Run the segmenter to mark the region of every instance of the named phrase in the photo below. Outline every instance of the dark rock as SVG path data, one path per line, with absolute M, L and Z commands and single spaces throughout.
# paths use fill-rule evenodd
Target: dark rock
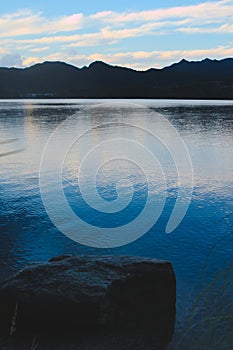
M 49 258 L 49 262 L 56 262 L 64 260 L 68 258 L 73 257 L 73 255 L 61 255 L 54 257 L 50 259 Z
M 137 257 L 102 257 L 86 256 L 76 257 L 65 256 L 57 258 L 53 258 L 47 263 L 26 268 L 9 280 L 0 285 L 0 317 L 1 329 L 9 330 L 17 303 L 16 329 L 19 330 L 51 332 L 63 332 L 75 330 L 81 332 L 103 330 L 124 332 L 137 331 L 141 334 L 153 335 L 163 344 L 167 343 L 173 334 L 175 318 L 175 307 L 176 295 L 175 276 L 171 264 L 160 260 Z

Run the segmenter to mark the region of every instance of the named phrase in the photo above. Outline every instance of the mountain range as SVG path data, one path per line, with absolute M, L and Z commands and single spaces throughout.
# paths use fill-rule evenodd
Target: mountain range
M 63 62 L 46 62 L 38 64 L 25 68 L 0 68 L 0 98 L 171 98 L 194 99 L 233 99 L 233 58 L 228 58 L 220 60 L 211 60 L 207 58 L 201 61 L 188 61 L 184 59 L 177 63 L 161 69 L 152 68 L 145 71 L 139 71 L 128 68 L 117 66 L 112 66 L 100 61 L 93 62 L 87 67 L 78 68 Z

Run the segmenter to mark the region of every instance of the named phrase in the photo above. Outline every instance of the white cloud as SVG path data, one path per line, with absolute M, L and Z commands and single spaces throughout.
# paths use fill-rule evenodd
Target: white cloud
M 18 54 L 7 54 L 3 56 L 2 56 L 0 60 L 0 66 L 7 67 L 21 67 L 23 64 L 21 56 Z
M 69 16 L 65 16 L 54 20 L 50 20 L 45 17 L 43 17 L 41 13 L 34 13 L 28 10 L 21 10 L 11 14 L 5 14 L 0 17 L 0 37 L 7 37 L 28 35 L 46 33 L 52 33 L 70 31 L 76 30 L 82 27 L 83 18 L 83 14 L 74 14 Z
M 233 33 L 233 24 L 224 24 L 218 27 L 184 27 L 177 29 L 177 31 L 189 34 L 204 33 L 210 33 L 208 34 L 215 33 L 224 34 L 229 33 Z
M 73 54 L 58 52 L 45 56 L 41 58 L 37 57 L 29 57 L 23 61 L 23 65 L 26 66 L 47 60 L 58 61 L 58 60 L 79 66 L 87 65 L 96 60 L 100 60 L 113 65 L 118 65 L 132 68 L 142 70 L 148 69 L 152 67 L 157 68 L 161 68 L 165 66 L 178 61 L 184 58 L 188 60 L 201 60 L 207 57 L 214 59 L 233 56 L 233 47 L 221 46 L 216 48 L 197 50 L 181 50 L 159 51 L 143 51 L 121 52 L 105 54 L 99 53 L 95 53 L 87 55 L 74 53 Z
M 130 67 L 137 69 L 147 69 L 152 67 L 156 68 L 160 68 L 178 61 L 184 58 L 188 60 L 201 60 L 207 57 L 214 59 L 215 58 L 220 58 L 233 56 L 233 47 L 227 47 L 221 46 L 216 48 L 197 50 L 181 50 L 159 51 L 144 51 L 124 52 L 106 55 L 102 54 L 94 54 L 86 57 L 88 62 L 95 60 L 100 60 L 116 65 L 120 65 Z M 74 57 L 73 60 L 74 63 Z
M 31 52 L 40 52 L 45 51 L 49 49 L 49 46 L 45 46 L 45 47 L 29 48 L 30 53 Z
M 35 45 L 37 50 L 38 45 L 54 45 L 63 43 L 67 45 L 67 47 L 88 47 L 106 44 L 114 44 L 118 42 L 123 39 L 148 35 L 160 35 L 164 33 L 158 30 L 159 28 L 165 26 L 165 23 L 148 23 L 140 26 L 126 29 L 113 30 L 109 27 L 104 27 L 98 32 L 80 34 L 64 35 L 59 35 L 47 36 L 38 38 L 24 39 L 18 39 L 16 43 L 23 45 Z M 8 45 L 10 42 L 8 39 Z
M 138 27 L 144 28 L 144 35 L 148 34 L 148 28 L 154 28 L 164 26 L 178 26 L 186 24 L 192 27 L 196 24 L 200 24 L 204 28 L 206 24 L 213 23 L 219 23 L 223 24 L 231 22 L 233 17 L 233 0 L 227 1 L 223 0 L 221 1 L 210 1 L 200 3 L 195 5 L 179 6 L 145 11 L 131 12 L 123 12 L 103 11 L 92 15 L 86 16 L 82 13 L 77 13 L 66 16 L 51 19 L 47 18 L 40 12 L 34 13 L 29 10 L 22 10 L 9 14 L 3 14 L 0 18 L 0 37 L 17 37 L 27 35 L 34 35 L 58 33 L 78 30 L 88 28 L 95 28 L 95 32 L 101 32 L 106 26 L 110 28 L 112 32 L 123 27 L 122 31 L 133 31 L 137 32 Z M 181 28 L 181 32 L 186 29 Z
M 34 56 L 30 56 L 28 57 L 23 59 L 23 66 L 25 67 L 30 66 L 37 63 L 42 62 L 43 62 L 43 58 L 41 61 L 39 57 Z
M 87 46 L 95 45 L 96 40 L 100 39 L 99 38 L 99 33 L 88 33 L 84 34 L 66 35 L 59 35 L 47 36 L 38 38 L 26 39 L 19 39 L 17 42 L 21 44 L 28 44 L 32 45 L 32 44 L 36 45 L 45 44 L 57 44 L 61 43 L 80 42 L 78 41 L 83 42 L 81 41 L 87 42 Z
M 133 11 L 123 12 L 104 11 L 89 15 L 85 15 L 80 12 L 57 18 L 49 18 L 39 11 L 35 13 L 29 10 L 21 10 L 14 13 L 0 15 L 0 30 L 1 44 L 0 55 L 4 55 L 19 52 L 24 57 L 23 64 L 25 66 L 48 59 L 55 60 L 61 60 L 77 64 L 88 64 L 97 57 L 112 64 L 120 64 L 142 69 L 148 68 L 152 66 L 163 66 L 184 57 L 192 59 L 197 59 L 215 55 L 220 58 L 232 54 L 231 48 L 228 48 L 225 35 L 225 42 L 222 41 L 223 35 L 233 32 L 233 0 L 221 0 L 217 1 L 204 1 L 198 4 L 134 12 Z M 194 41 L 187 41 L 186 35 L 194 36 L 206 33 L 214 36 L 216 49 L 202 50 L 180 50 L 179 36 L 185 37 L 188 47 L 194 46 Z M 122 41 L 126 39 L 130 46 L 131 52 L 125 52 L 120 46 Z M 168 51 L 159 51 L 158 49 L 170 44 L 178 50 Z M 173 34 L 175 39 L 172 43 L 166 41 L 166 34 Z M 71 50 L 79 50 L 83 52 L 85 47 L 85 55 L 70 54 Z M 145 41 L 140 40 L 140 44 L 145 46 L 139 48 L 136 40 L 129 39 L 143 37 Z M 158 36 L 165 36 L 163 42 Z M 153 51 L 155 43 L 158 51 Z M 194 47 L 198 46 L 197 39 Z M 217 47 L 218 42 L 223 45 Z M 107 52 L 104 56 L 102 52 Z
M 182 6 L 178 6 L 174 7 L 151 10 L 136 12 L 126 12 L 120 13 L 109 11 L 100 12 L 93 15 L 89 18 L 98 19 L 107 23 L 121 23 L 153 21 L 163 20 L 167 20 L 173 18 L 182 18 L 203 19 L 218 19 L 222 18 L 231 17 L 233 13 L 233 2 L 229 0 L 227 1 L 211 1 L 203 2 L 199 4 Z
M 4 54 L 8 52 L 7 51 L 5 48 L 1 47 L 0 48 L 0 54 Z

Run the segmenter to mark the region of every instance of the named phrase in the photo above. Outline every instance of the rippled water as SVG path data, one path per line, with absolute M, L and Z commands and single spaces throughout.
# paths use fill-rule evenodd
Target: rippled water
M 1 100 L 0 105 L 0 146 L 1 150 L 0 187 L 1 194 L 0 203 L 1 224 L 0 247 L 0 278 L 4 279 L 27 264 L 47 260 L 52 257 L 63 253 L 86 254 L 132 254 L 167 259 L 172 262 L 177 276 L 178 300 L 184 309 L 203 282 L 206 283 L 228 266 L 232 260 L 233 165 L 232 161 L 233 141 L 233 102 L 215 101 L 184 101 L 160 100 L 120 101 L 129 103 L 126 114 L 118 101 L 76 100 Z M 99 249 L 84 246 L 69 239 L 58 230 L 50 220 L 42 203 L 39 186 L 39 166 L 43 149 L 49 137 L 58 125 L 73 114 L 81 127 L 89 130 L 71 148 L 64 162 L 63 175 L 63 186 L 66 197 L 74 212 L 91 225 L 110 228 L 127 224 L 138 216 L 145 206 L 147 195 L 146 175 L 134 163 L 121 159 L 106 163 L 99 171 L 96 180 L 98 193 L 108 204 L 117 199 L 116 183 L 122 191 L 122 198 L 130 196 L 133 188 L 132 200 L 126 208 L 116 213 L 102 213 L 88 207 L 81 195 L 77 176 L 81 161 L 90 148 L 110 138 L 133 138 L 146 147 L 157 147 L 157 155 L 165 174 L 167 191 L 167 196 L 164 210 L 156 223 L 144 236 L 132 243 L 118 248 Z M 151 135 L 143 133 L 140 128 L 132 128 L 122 125 L 129 123 L 151 130 L 160 130 L 161 126 L 156 117 L 156 111 L 166 117 L 180 134 L 188 149 L 193 164 L 194 184 L 192 198 L 188 211 L 180 225 L 170 235 L 164 232 L 178 194 L 177 171 L 173 161 L 165 149 L 157 144 L 153 146 Z M 52 149 L 54 156 L 53 162 L 72 137 L 72 130 L 68 127 L 63 129 L 63 137 L 58 147 Z M 83 181 L 84 191 L 90 200 L 94 196 L 91 184 L 92 172 L 90 166 L 84 175 Z M 111 113 L 103 108 L 96 113 L 85 108 L 104 102 L 115 103 Z M 153 184 L 156 204 L 163 190 L 161 177 L 155 177 Z M 46 190 L 51 192 L 54 175 L 52 165 L 44 181 Z M 108 148 L 102 152 L 101 162 L 105 159 L 112 150 Z M 187 183 L 181 183 L 185 197 Z M 153 173 L 153 169 L 148 162 L 147 172 Z M 139 111 L 135 103 L 144 107 Z M 123 177 L 127 182 L 118 183 Z M 135 150 L 135 156 L 140 156 Z

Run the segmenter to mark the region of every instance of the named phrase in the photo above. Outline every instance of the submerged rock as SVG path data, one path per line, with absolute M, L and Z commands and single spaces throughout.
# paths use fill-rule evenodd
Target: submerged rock
M 153 336 L 157 343 L 166 344 L 171 338 L 173 333 L 175 320 L 176 287 L 174 271 L 170 263 L 165 261 L 138 257 L 102 256 L 85 256 L 75 257 L 63 256 L 52 259 L 47 263 L 26 268 L 12 278 L 1 284 L 0 289 L 0 317 L 1 329 L 9 330 L 12 322 L 13 314 L 17 311 L 15 326 L 17 330 L 40 332 L 71 332 L 80 333 L 97 331 L 128 333 L 136 331 L 149 337 Z

